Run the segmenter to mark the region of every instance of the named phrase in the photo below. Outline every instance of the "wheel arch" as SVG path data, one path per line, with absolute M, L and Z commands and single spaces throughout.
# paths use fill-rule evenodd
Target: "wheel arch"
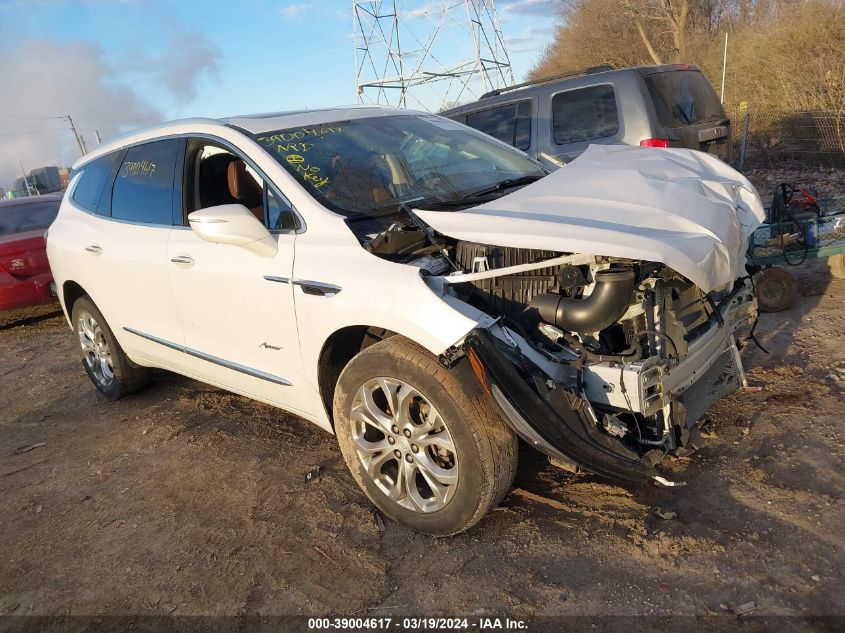
M 62 302 L 66 317 L 69 323 L 71 323 L 71 317 L 74 303 L 80 298 L 89 294 L 82 286 L 73 280 L 68 280 L 63 283 L 61 294 Z
M 381 327 L 368 325 L 355 325 L 344 327 L 332 333 L 324 342 L 319 355 L 318 370 L 318 384 L 320 397 L 330 424 L 334 426 L 333 409 L 334 394 L 338 378 L 343 370 L 355 356 L 368 347 L 382 340 L 398 335 L 398 333 Z

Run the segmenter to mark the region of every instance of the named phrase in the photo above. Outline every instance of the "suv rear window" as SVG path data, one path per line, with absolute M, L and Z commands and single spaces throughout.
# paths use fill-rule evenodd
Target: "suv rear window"
M 521 150 L 527 150 L 530 145 L 531 135 L 531 100 L 523 100 L 518 102 L 510 103 L 486 109 L 468 114 L 466 118 L 467 125 L 509 144 Z
M 60 200 L 36 201 L 27 201 L 26 203 L 0 206 L 0 235 L 8 235 L 28 231 L 47 228 L 57 216 L 60 204 Z
M 148 224 L 171 225 L 175 163 L 178 144 L 179 140 L 172 139 L 148 143 L 130 148 L 127 152 L 115 180 L 112 197 L 112 218 Z
M 74 189 L 72 199 L 77 205 L 90 212 L 95 213 L 105 184 L 111 173 L 115 162 L 120 152 L 113 153 L 103 156 L 83 166 L 81 176 Z
M 565 144 L 607 137 L 615 135 L 619 129 L 617 107 L 613 87 L 609 85 L 597 85 L 558 93 L 552 97 L 552 120 L 554 140 L 556 144 Z
M 660 124 L 667 128 L 676 128 L 709 121 L 726 119 L 726 115 L 713 88 L 701 72 L 692 70 L 682 70 L 650 74 L 643 77 L 653 100 Z

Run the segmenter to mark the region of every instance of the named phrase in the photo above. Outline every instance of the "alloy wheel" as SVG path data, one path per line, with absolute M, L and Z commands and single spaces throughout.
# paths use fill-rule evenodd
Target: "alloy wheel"
M 104 388 L 108 388 L 114 380 L 114 369 L 110 350 L 102 329 L 100 325 L 90 313 L 84 311 L 79 314 L 78 323 L 78 332 L 80 343 L 84 356 L 83 361 L 97 382 Z
M 459 477 L 459 466 L 454 442 L 444 419 L 424 395 L 403 380 L 380 376 L 363 384 L 356 393 L 351 407 L 352 437 L 359 461 L 374 484 L 388 497 L 402 507 L 417 512 L 428 513 L 440 510 L 450 502 L 457 488 Z

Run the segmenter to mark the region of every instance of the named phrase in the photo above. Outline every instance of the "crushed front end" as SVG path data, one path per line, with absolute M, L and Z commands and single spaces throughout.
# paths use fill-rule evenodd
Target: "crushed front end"
M 419 201 L 419 208 L 401 207 L 381 224 L 353 222 L 362 244 L 373 255 L 418 268 L 431 291 L 478 325 L 441 356 L 442 361 L 484 388 L 516 433 L 565 467 L 581 467 L 615 479 L 665 481 L 653 467 L 666 455 L 686 455 L 697 447 L 699 422 L 710 406 L 745 383 L 736 341 L 746 326 L 752 333 L 758 310 L 744 261 L 749 237 L 765 216 L 761 200 L 749 180 L 713 156 L 677 148 L 652 152 L 638 148 L 593 145 L 573 163 L 540 179 L 483 202 L 459 199 L 446 206 Z M 509 187 L 519 181 L 502 180 Z
M 744 278 L 707 293 L 662 263 L 491 246 L 458 242 L 449 258 L 459 272 L 437 277 L 431 284 L 441 292 L 490 315 L 492 322 L 471 332 L 444 362 L 467 362 L 486 393 L 495 401 L 502 415 L 525 441 L 571 470 L 580 467 L 614 479 L 666 481 L 653 468 L 666 454 L 683 455 L 693 452 L 699 439 L 698 424 L 710 406 L 745 383 L 737 345 L 738 332 L 756 321 L 757 308 L 749 278 Z

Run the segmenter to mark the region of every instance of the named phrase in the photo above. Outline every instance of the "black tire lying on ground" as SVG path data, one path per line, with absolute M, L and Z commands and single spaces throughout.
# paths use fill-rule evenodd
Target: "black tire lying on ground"
M 793 274 L 786 269 L 775 267 L 762 269 L 753 276 L 754 284 L 759 307 L 762 312 L 779 312 L 791 307 L 797 294 L 797 283 Z

